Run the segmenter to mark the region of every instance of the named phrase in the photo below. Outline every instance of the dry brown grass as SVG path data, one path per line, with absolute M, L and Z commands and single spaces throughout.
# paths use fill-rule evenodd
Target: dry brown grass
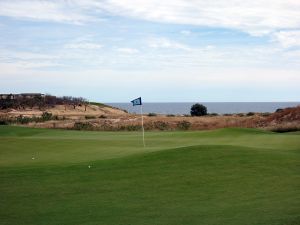
M 146 130 L 173 130 L 182 129 L 181 123 L 187 125 L 189 130 L 204 130 L 233 127 L 254 128 L 260 128 L 277 131 L 299 130 L 300 126 L 300 107 L 288 108 L 281 111 L 266 116 L 266 115 L 259 113 L 250 116 L 238 115 L 240 114 L 224 116 L 204 116 L 200 117 L 180 116 L 171 116 L 164 115 L 150 116 L 144 115 L 144 125 Z M 83 127 L 88 127 L 93 130 L 136 130 L 140 129 L 141 123 L 141 117 L 138 115 L 129 114 L 117 109 L 92 105 L 88 107 L 86 112 L 83 107 L 77 107 L 74 111 L 73 107 L 70 107 L 65 110 L 64 106 L 58 106 L 46 111 L 65 119 L 54 121 L 49 121 L 41 123 L 31 123 L 25 126 L 47 128 L 73 129 L 75 123 L 83 124 Z M 43 111 L 33 110 L 27 110 L 25 111 L 12 111 L 4 113 L 7 116 L 15 116 L 19 115 L 28 116 L 35 116 L 40 115 Z
M 64 117 L 76 120 L 77 119 L 81 119 L 87 117 L 85 116 L 89 116 L 98 117 L 102 115 L 106 116 L 115 117 L 128 114 L 123 111 L 115 108 L 96 106 L 98 105 L 88 105 L 85 109 L 85 106 L 77 106 L 74 110 L 73 106 L 56 105 L 55 107 L 44 109 L 46 110 L 40 110 L 37 108 L 28 108 L 24 110 L 17 110 L 13 109 L 2 111 L 0 111 L 0 116 L 10 116 L 15 117 L 21 115 L 28 117 L 37 116 L 41 116 L 43 112 L 47 111 L 48 112 L 55 116 Z

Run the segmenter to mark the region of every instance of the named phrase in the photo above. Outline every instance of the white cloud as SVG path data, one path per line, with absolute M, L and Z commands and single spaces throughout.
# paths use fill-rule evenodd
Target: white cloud
M 191 31 L 187 30 L 182 30 L 180 33 L 183 35 L 189 36 L 191 33 Z
M 174 49 L 185 50 L 189 51 L 190 49 L 189 47 L 185 45 L 175 41 L 171 40 L 167 38 L 162 37 L 160 38 L 150 38 L 148 41 L 148 46 L 152 48 L 159 48 Z
M 61 1 L 53 0 L 55 1 L 47 0 L 42 1 L 40 0 L 0 0 L 0 15 L 5 16 L 22 19 L 59 22 L 77 24 L 81 24 L 87 21 L 92 21 L 97 19 L 89 15 L 77 6 L 74 1 Z
M 139 53 L 139 50 L 134 48 L 118 48 L 117 51 L 121 53 L 128 54 L 134 54 Z
M 261 35 L 269 33 L 277 29 L 292 29 L 300 27 L 300 1 L 290 0 L 264 0 L 256 1 L 234 0 L 216 0 L 212 1 L 200 0 L 167 0 L 163 1 L 159 0 L 140 1 L 132 0 L 108 0 L 103 7 L 116 14 L 158 22 L 181 24 L 188 24 L 215 27 L 221 27 L 241 30 L 254 35 Z
M 8 51 L 4 49 L 0 49 L 0 66 L 2 73 L 4 68 L 13 67 L 26 69 L 30 69 L 48 67 L 56 67 L 61 66 L 61 63 L 58 63 L 59 59 L 59 56 L 55 55 L 38 53 L 31 52 L 17 51 Z
M 95 43 L 87 42 L 81 42 L 77 43 L 70 43 L 65 45 L 65 48 L 74 49 L 84 49 L 91 50 L 100 49 L 104 46 L 103 45 Z
M 284 31 L 276 32 L 273 34 L 274 38 L 274 40 L 279 42 L 284 48 L 295 47 L 300 47 L 300 30 L 295 30 L 293 31 Z
M 235 0 L 216 0 L 212 1 L 200 0 L 138 0 L 108 0 L 104 1 L 90 0 L 70 0 L 66 1 L 56 0 L 0 0 L 0 15 L 18 18 L 82 24 L 87 22 L 101 19 L 103 13 L 134 18 L 162 23 L 185 24 L 195 25 L 209 27 L 220 27 L 240 30 L 248 33 L 252 35 L 265 35 L 280 29 L 298 29 L 300 26 L 300 1 L 294 0 L 261 0 L 257 1 Z

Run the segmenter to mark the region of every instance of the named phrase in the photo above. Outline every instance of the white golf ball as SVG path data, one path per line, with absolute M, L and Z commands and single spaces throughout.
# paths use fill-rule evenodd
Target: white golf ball
M 92 168 L 91 167 L 89 164 L 88 168 Z
M 32 161 L 33 160 L 36 158 L 32 157 Z

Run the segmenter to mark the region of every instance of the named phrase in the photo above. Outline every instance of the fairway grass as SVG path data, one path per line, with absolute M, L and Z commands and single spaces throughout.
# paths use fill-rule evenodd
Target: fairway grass
M 0 225 L 7 225 L 169 225 L 300 225 L 300 133 L 277 134 L 260 130 L 235 128 L 210 131 L 162 132 L 146 132 L 146 148 L 143 148 L 141 134 L 134 132 L 92 132 L 37 129 L 6 126 L 0 126 Z

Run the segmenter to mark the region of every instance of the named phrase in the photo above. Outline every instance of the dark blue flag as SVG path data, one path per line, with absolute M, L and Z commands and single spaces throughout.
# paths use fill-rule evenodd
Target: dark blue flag
M 133 104 L 133 106 L 140 105 L 142 105 L 142 102 L 141 97 L 138 98 L 131 101 Z

